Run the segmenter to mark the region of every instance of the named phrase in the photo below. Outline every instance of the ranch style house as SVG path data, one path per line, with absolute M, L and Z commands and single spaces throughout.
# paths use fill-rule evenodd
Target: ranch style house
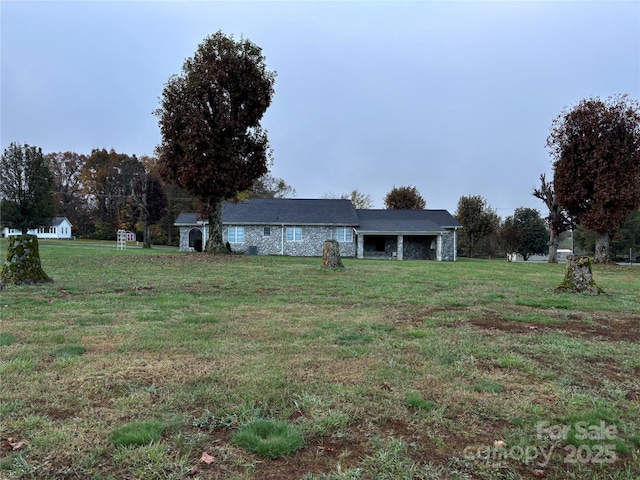
M 52 220 L 51 225 L 28 230 L 27 234 L 35 235 L 40 239 L 71 239 L 72 235 L 71 231 L 72 225 L 66 217 L 54 217 Z M 13 229 L 6 227 L 2 229 L 2 237 L 5 238 L 14 235 L 21 235 L 21 231 L 18 229 Z
M 446 210 L 401 210 L 355 209 L 350 200 L 336 199 L 251 199 L 244 202 L 225 202 L 222 213 L 223 231 L 223 241 L 228 242 L 233 252 L 257 255 L 321 256 L 324 240 L 333 239 L 339 241 L 341 257 L 372 258 L 383 258 L 401 260 L 419 260 L 456 261 L 457 230 L 463 226 Z M 180 251 L 201 251 L 208 237 L 208 220 L 200 218 L 194 212 L 182 212 L 174 223 L 180 230 Z

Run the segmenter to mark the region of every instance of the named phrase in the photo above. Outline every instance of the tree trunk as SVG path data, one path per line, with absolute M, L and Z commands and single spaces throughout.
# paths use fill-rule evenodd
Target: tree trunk
M 549 251 L 548 256 L 548 263 L 557 263 L 557 252 L 559 244 L 559 235 L 554 229 L 550 229 Z
M 39 254 L 38 238 L 34 235 L 17 235 L 15 236 L 10 236 L 7 241 L 7 252 L 6 261 L 0 272 L 0 282 L 4 284 L 14 283 L 15 284 L 30 284 L 47 282 L 52 281 L 42 269 Z
M 144 228 L 143 235 L 143 248 L 147 249 L 151 249 L 151 247 L 150 224 L 147 217 L 145 216 Z
M 217 199 L 209 202 L 207 206 L 207 212 L 209 233 L 205 248 L 205 252 L 210 253 L 230 253 L 223 242 L 223 226 L 222 221 L 223 199 Z
M 322 268 L 344 268 L 344 265 L 342 263 L 339 250 L 339 243 L 335 240 L 325 240 L 323 247 L 323 251 Z
M 594 263 L 607 263 L 610 261 L 609 252 L 609 234 L 606 232 L 596 232 L 596 237 L 595 252 Z
M 604 292 L 596 283 L 593 277 L 590 258 L 585 256 L 578 256 L 572 255 L 567 257 L 566 271 L 564 281 L 558 286 L 558 290 L 578 292 L 579 293 L 588 293 L 599 294 Z
M 146 174 L 141 184 L 143 185 L 141 198 L 142 208 L 144 219 L 143 242 L 143 248 L 147 249 L 151 249 L 150 228 L 150 219 L 148 201 L 148 196 L 149 180 Z

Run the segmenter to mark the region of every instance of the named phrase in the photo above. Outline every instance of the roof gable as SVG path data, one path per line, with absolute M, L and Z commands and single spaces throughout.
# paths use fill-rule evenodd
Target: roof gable
M 175 222 L 175 226 L 186 225 L 198 225 L 198 220 L 196 212 L 181 212 Z
M 52 220 L 52 226 L 58 227 L 59 226 L 64 222 L 65 222 L 71 226 L 72 226 L 68 219 L 67 218 L 63 216 L 64 217 L 54 217 Z

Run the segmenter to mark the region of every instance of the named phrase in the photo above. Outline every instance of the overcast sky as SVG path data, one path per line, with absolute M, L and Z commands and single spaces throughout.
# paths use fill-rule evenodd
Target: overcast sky
M 97 147 L 128 154 L 152 155 L 161 138 L 154 111 L 168 76 L 180 72 L 184 61 L 205 37 L 219 30 L 238 38 L 242 35 L 262 47 L 269 69 L 277 71 L 274 99 L 263 120 L 275 155 L 272 173 L 296 188 L 298 198 L 318 198 L 329 193 L 342 194 L 356 188 L 371 195 L 377 208 L 383 208 L 383 197 L 394 186 L 415 185 L 427 201 L 427 208 L 455 210 L 461 195 L 482 195 L 503 219 L 519 206 L 533 207 L 546 214 L 543 203 L 530 195 L 542 172 L 551 177 L 551 163 L 545 144 L 553 118 L 583 98 L 624 93 L 640 100 L 640 1 L 566 2 L 235 2 L 1 1 L 1 149 L 15 141 L 40 146 L 44 152 L 72 151 L 88 154 Z

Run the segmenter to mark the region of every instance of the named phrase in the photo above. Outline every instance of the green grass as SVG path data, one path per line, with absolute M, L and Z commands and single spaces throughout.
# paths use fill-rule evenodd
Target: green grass
M 64 359 L 67 359 L 79 356 L 86 352 L 86 348 L 82 346 L 72 345 L 62 347 L 54 351 L 56 357 Z
M 300 449 L 304 444 L 304 439 L 301 433 L 293 426 L 285 422 L 269 419 L 258 419 L 250 422 L 239 429 L 233 436 L 233 443 L 266 458 L 273 459 L 290 454 Z
M 499 393 L 503 391 L 503 386 L 499 383 L 485 379 L 481 379 L 472 384 L 472 389 L 477 392 L 492 393 Z
M 145 445 L 155 442 L 157 442 L 161 437 L 164 426 L 159 422 L 131 422 L 115 429 L 112 433 L 110 437 L 111 442 L 116 446 L 124 446 L 122 447 Z
M 0 346 L 6 346 L 10 345 L 14 343 L 16 339 L 15 335 L 10 333 L 0 332 Z
M 323 271 L 320 258 L 186 255 L 167 249 L 117 251 L 113 243 L 41 241 L 42 267 L 55 282 L 36 286 L 5 286 L 0 295 L 0 437 L 27 440 L 30 445 L 0 454 L 0 478 L 123 478 L 180 479 L 197 464 L 200 478 L 251 479 L 277 477 L 320 479 L 418 478 L 451 479 L 531 478 L 532 466 L 516 459 L 494 462 L 465 455 L 465 449 L 492 446 L 497 439 L 521 447 L 596 448 L 599 440 L 570 437 L 554 441 L 537 433 L 539 421 L 554 425 L 615 426 L 615 464 L 567 463 L 557 454 L 545 468 L 546 478 L 640 478 L 640 303 L 640 269 L 594 266 L 594 276 L 608 296 L 560 294 L 554 290 L 564 277 L 564 266 L 461 259 L 456 263 L 344 260 L 344 271 Z M 291 426 L 304 437 L 304 445 L 282 459 L 274 460 L 233 443 L 241 427 L 266 418 Z M 125 426 L 138 434 L 149 418 L 156 427 L 152 436 L 126 446 L 111 436 Z M 216 459 L 211 465 L 198 463 L 204 451 Z
M 405 395 L 406 403 L 408 406 L 413 408 L 417 410 L 421 410 L 428 411 L 433 410 L 436 406 L 435 402 L 428 400 L 424 399 L 422 395 L 419 392 L 411 391 Z

